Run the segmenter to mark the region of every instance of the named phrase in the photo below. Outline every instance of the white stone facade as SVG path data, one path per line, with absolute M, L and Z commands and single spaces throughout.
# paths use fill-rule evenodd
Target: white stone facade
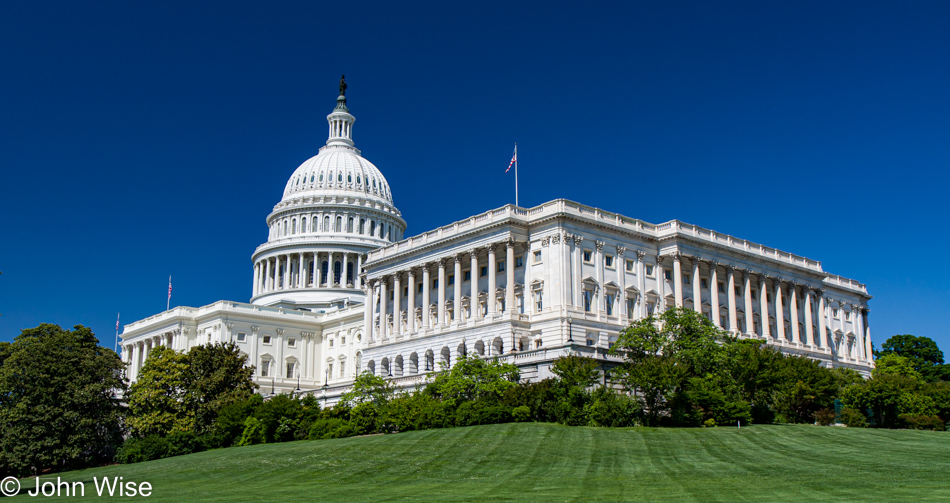
M 628 323 L 676 306 L 697 310 L 738 337 L 761 339 L 787 353 L 806 355 L 829 366 L 853 368 L 866 374 L 873 366 L 865 284 L 824 272 L 819 262 L 675 220 L 657 225 L 560 198 L 530 209 L 509 205 L 403 240 L 406 224 L 395 206 L 385 177 L 352 146 L 353 118 L 342 95 L 328 119 L 330 134 L 325 148 L 293 172 L 281 201 L 267 218 L 269 240 L 254 251 L 251 304 L 223 301 L 199 308 L 179 307 L 125 326 L 122 336 L 123 355 L 133 382 L 151 347 L 165 345 L 180 351 L 204 343 L 233 341 L 256 367 L 255 379 L 262 393 L 313 392 L 332 403 L 360 371 L 369 370 L 408 388 L 424 381 L 426 374 L 466 353 L 498 358 L 519 365 L 526 379 L 548 378 L 551 361 L 570 351 L 591 355 L 609 364 L 620 360 L 606 352 Z

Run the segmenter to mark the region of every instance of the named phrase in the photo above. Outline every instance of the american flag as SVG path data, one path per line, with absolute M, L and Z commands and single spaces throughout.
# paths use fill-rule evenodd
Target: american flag
M 505 172 L 505 173 L 509 172 L 513 164 L 514 165 L 517 161 L 517 146 L 515 146 L 514 152 L 508 167 Z
M 119 314 L 117 314 L 116 329 L 117 332 L 119 329 Z
M 170 300 L 170 297 L 172 293 L 172 287 L 171 276 L 169 277 L 168 292 L 168 300 Z

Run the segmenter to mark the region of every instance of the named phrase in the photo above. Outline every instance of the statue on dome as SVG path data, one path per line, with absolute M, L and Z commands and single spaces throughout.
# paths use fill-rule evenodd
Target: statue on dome
M 345 75 L 344 73 L 341 77 L 339 87 L 340 96 L 345 96 L 345 92 L 347 88 L 347 84 L 345 82 Z

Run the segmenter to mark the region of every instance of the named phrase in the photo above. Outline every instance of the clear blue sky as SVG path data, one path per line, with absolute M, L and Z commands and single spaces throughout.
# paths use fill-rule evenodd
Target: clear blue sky
M 0 341 L 42 322 L 89 325 L 111 347 L 117 310 L 125 323 L 164 311 L 168 276 L 174 275 L 173 305 L 201 306 L 221 299 L 248 301 L 252 278 L 251 252 L 266 239 L 265 217 L 279 200 L 288 175 L 323 144 L 340 74 L 346 72 L 357 147 L 385 173 L 412 235 L 514 201 L 512 176 L 504 174 L 514 141 L 519 143 L 522 206 L 564 197 L 657 223 L 676 218 L 819 260 L 827 271 L 863 281 L 872 295 L 870 325 L 877 347 L 890 334 L 909 333 L 934 338 L 950 356 L 950 278 L 947 192 L 950 182 L 950 2 L 721 2 L 526 3 L 282 2 L 48 2 L 0 1 L 0 272 Z

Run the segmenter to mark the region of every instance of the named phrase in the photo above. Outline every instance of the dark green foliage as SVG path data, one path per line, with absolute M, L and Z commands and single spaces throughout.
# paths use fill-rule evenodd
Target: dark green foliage
M 257 393 L 247 399 L 224 406 L 219 412 L 214 425 L 215 436 L 220 439 L 217 446 L 220 447 L 228 447 L 236 444 L 240 440 L 245 427 L 245 419 L 254 414 L 259 407 L 264 404 L 263 397 Z
M 470 401 L 464 402 L 456 409 L 455 420 L 455 426 L 469 426 L 485 424 L 496 424 L 510 422 L 512 421 L 511 412 L 509 408 L 499 403 L 484 400 L 480 401 Z
M 782 359 L 778 372 L 778 381 L 773 396 L 773 408 L 780 421 L 792 423 L 810 423 L 814 421 L 814 414 L 819 410 L 831 407 L 840 388 L 839 379 L 831 370 L 821 366 L 820 362 L 804 357 L 787 356 Z
M 42 472 L 48 469 L 62 470 L 92 466 L 112 460 L 122 437 L 124 412 L 115 394 L 125 391 L 124 366 L 117 354 L 110 349 L 101 347 L 90 328 L 77 325 L 71 331 L 52 324 L 42 324 L 35 328 L 23 330 L 13 343 L 0 345 L 0 472 L 23 476 Z
M 841 421 L 846 427 L 863 428 L 868 427 L 868 422 L 866 416 L 854 408 L 846 407 L 841 410 Z
M 511 414 L 514 422 L 526 422 L 530 421 L 531 417 L 531 411 L 529 407 L 525 405 L 521 405 L 512 409 Z
M 242 401 L 253 395 L 257 386 L 253 384 L 252 378 L 254 366 L 247 366 L 247 357 L 242 355 L 234 342 L 209 345 L 200 345 L 192 348 L 187 352 L 188 362 L 186 385 L 188 392 L 188 406 L 194 409 L 194 432 L 200 435 L 209 432 L 212 428 L 219 412 L 225 406 Z
M 833 408 L 825 408 L 827 409 L 822 409 L 816 412 L 814 416 L 817 423 L 822 426 L 831 426 L 835 424 L 836 417 L 835 412 Z
M 901 414 L 899 418 L 906 428 L 918 430 L 922 430 L 945 431 L 945 426 L 943 420 L 937 416 L 933 415 L 928 416 L 924 415 L 905 414 Z
M 874 356 L 879 359 L 887 355 L 897 355 L 908 359 L 910 366 L 920 373 L 923 380 L 930 382 L 941 380 L 946 380 L 948 372 L 944 365 L 944 355 L 935 342 L 931 338 L 914 336 L 909 334 L 893 335 L 883 343 L 880 350 L 874 352 Z
M 642 420 L 640 407 L 636 400 L 626 394 L 620 393 L 609 387 L 604 386 L 595 389 L 591 396 L 591 402 L 586 406 L 585 413 L 589 426 L 615 427 L 626 427 L 639 425 Z

